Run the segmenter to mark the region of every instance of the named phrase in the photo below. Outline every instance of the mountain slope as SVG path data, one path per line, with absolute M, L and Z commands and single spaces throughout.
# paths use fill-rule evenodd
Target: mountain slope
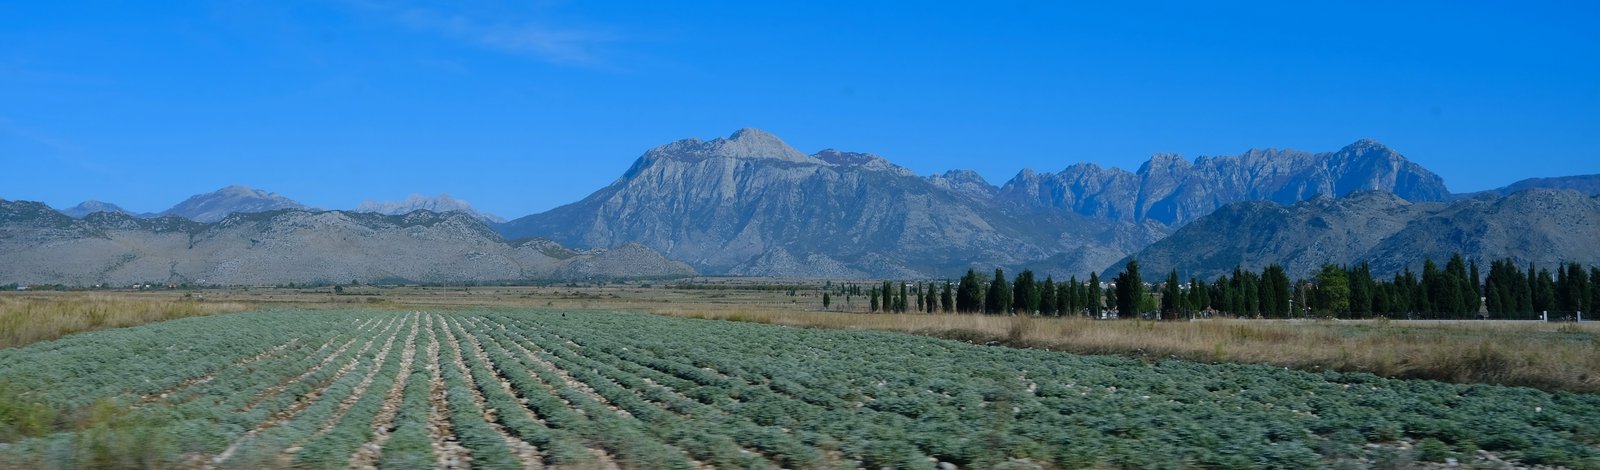
M 1485 192 L 1503 195 L 1508 195 L 1520 191 L 1539 188 L 1546 189 L 1572 189 L 1591 196 L 1600 195 L 1600 174 L 1594 175 L 1580 175 L 1560 177 L 1532 178 L 1521 180 L 1504 187 Z
M 1532 189 L 1503 197 L 1485 195 L 1452 203 L 1410 202 L 1385 192 L 1361 192 L 1337 199 L 1323 197 L 1289 206 L 1268 202 L 1233 203 L 1201 218 L 1134 255 L 1148 273 L 1164 273 L 1175 268 L 1186 277 L 1191 275 L 1209 278 L 1230 271 L 1236 263 L 1255 271 L 1275 262 L 1283 265 L 1291 276 L 1308 277 L 1324 262 L 1347 264 L 1369 262 L 1375 275 L 1387 275 L 1408 268 L 1416 269 L 1429 257 L 1439 263 L 1458 252 L 1481 263 L 1509 257 L 1523 265 L 1530 262 L 1547 267 L 1564 260 L 1600 265 L 1600 207 L 1600 199 L 1569 190 Z M 1106 269 L 1116 271 L 1127 261 L 1121 260 Z
M 193 196 L 169 209 L 158 214 L 158 216 L 176 216 L 200 222 L 217 222 L 231 214 L 263 212 L 284 209 L 307 209 L 307 207 L 274 192 L 263 191 L 239 185 L 233 185 L 208 193 Z
M 419 194 L 411 194 L 403 200 L 397 201 L 363 201 L 354 211 L 359 212 L 369 212 L 390 215 L 401 215 L 420 210 L 440 213 L 455 211 L 463 212 L 488 222 L 497 223 L 502 223 L 506 220 L 495 215 L 477 211 L 466 201 L 455 198 L 447 194 L 442 194 L 432 197 L 423 196 Z
M 924 178 L 874 155 L 828 150 L 805 157 L 771 134 L 749 128 L 712 141 L 684 140 L 652 149 L 639 158 L 619 180 L 578 202 L 513 221 L 500 227 L 506 237 L 544 236 L 570 245 L 603 247 L 637 242 L 708 272 L 751 275 L 823 276 L 917 276 L 963 270 L 971 264 L 1015 265 L 1059 257 L 1052 265 L 1063 271 L 1093 265 L 1161 236 L 1159 228 L 1092 223 L 1073 214 L 1053 214 L 1002 205 L 988 196 L 987 184 L 965 172 Z
M 1319 196 L 1340 196 L 1363 190 L 1381 190 L 1395 193 L 1411 201 L 1443 201 L 1451 197 L 1441 178 L 1374 140 L 1360 140 L 1336 152 L 1316 154 L 1292 150 L 1253 150 L 1234 157 L 1202 157 L 1190 162 L 1175 155 L 1155 155 L 1134 174 L 1117 168 L 1104 169 L 1092 164 L 1075 164 L 1055 174 L 1041 174 L 1025 170 L 1001 188 L 1000 197 L 1021 204 L 1057 208 L 1108 220 L 1154 221 L 1177 228 L 1232 201 L 1265 200 L 1287 205 Z
M 189 283 L 248 285 L 317 282 L 450 282 L 603 277 L 651 277 L 693 275 L 693 269 L 637 246 L 603 250 L 574 251 L 541 239 L 508 244 L 479 220 L 465 214 L 419 211 L 400 216 L 335 211 L 319 212 L 288 210 L 232 215 L 216 223 L 199 223 L 176 217 L 144 219 L 101 211 L 78 221 L 34 202 L 0 202 L 0 260 L 0 283 L 88 284 Z

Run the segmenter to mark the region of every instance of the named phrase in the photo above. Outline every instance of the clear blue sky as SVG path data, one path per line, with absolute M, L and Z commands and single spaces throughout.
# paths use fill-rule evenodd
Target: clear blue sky
M 1079 160 L 1132 169 L 1155 152 L 1228 156 L 1256 146 L 1331 151 L 1360 138 L 1376 138 L 1442 175 L 1454 191 L 1487 190 L 1526 177 L 1600 173 L 1600 3 L 1490 2 L 812 2 L 489 2 L 267 1 L 135 2 L 14 1 L 0 4 L 0 195 L 66 207 L 92 197 L 139 211 L 159 211 L 190 195 L 236 183 L 276 191 L 313 206 L 348 209 L 365 199 L 399 199 L 411 193 L 449 193 L 502 216 L 517 217 L 576 200 L 616 179 L 645 149 L 681 138 L 723 136 L 740 127 L 766 128 L 807 154 L 828 147 L 877 153 L 924 174 L 973 168 L 998 185 L 1024 167 L 1053 172 Z

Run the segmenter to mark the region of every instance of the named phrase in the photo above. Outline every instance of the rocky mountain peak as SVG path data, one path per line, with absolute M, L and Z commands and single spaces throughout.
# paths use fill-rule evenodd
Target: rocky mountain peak
M 70 208 L 61 210 L 62 213 L 74 218 L 82 218 L 90 214 L 98 212 L 127 213 L 129 212 L 115 204 L 94 200 L 86 200 Z
M 796 163 L 814 163 L 818 161 L 808 157 L 785 143 L 775 135 L 758 129 L 747 128 L 736 131 L 727 137 L 705 141 L 695 138 L 681 140 L 655 148 L 647 152 L 644 158 L 648 160 L 663 158 L 692 162 L 715 158 L 778 160 Z
M 369 212 L 390 215 L 402 215 L 421 210 L 443 213 L 450 212 L 462 212 L 488 222 L 500 223 L 506 220 L 495 215 L 478 211 L 466 201 L 444 194 L 430 197 L 412 193 L 403 200 L 397 201 L 378 201 L 366 200 L 356 207 L 355 212 Z
M 231 185 L 210 193 L 196 195 L 159 214 L 163 216 L 172 215 L 200 222 L 216 222 L 234 213 L 245 213 L 262 212 L 283 209 L 305 209 L 305 206 L 274 192 L 260 190 L 240 185 Z

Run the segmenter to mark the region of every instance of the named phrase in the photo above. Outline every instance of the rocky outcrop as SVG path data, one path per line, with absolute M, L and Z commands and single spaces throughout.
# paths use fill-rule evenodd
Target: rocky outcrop
M 282 210 L 260 213 L 238 213 L 208 225 L 176 217 L 145 219 L 100 211 L 78 221 L 33 202 L 0 202 L 0 265 L 0 284 L 125 285 L 135 283 L 169 283 L 252 285 L 319 282 L 414 282 L 429 283 L 550 279 L 659 277 L 693 275 L 693 269 L 642 247 L 624 247 L 608 250 L 571 250 L 543 239 L 508 243 L 481 221 L 466 214 L 417 211 L 399 216 L 333 211 Z

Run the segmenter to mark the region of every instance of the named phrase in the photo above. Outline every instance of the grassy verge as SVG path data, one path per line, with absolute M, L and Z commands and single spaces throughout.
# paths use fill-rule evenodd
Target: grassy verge
M 90 294 L 53 296 L 48 295 L 28 296 L 0 295 L 0 348 L 11 348 L 59 338 L 73 333 L 131 326 L 179 318 L 247 310 L 252 306 L 241 302 L 211 302 L 166 298 L 150 298 Z
M 672 316 L 823 328 L 897 331 L 980 343 L 993 341 L 1010 346 L 1048 349 L 1087 354 L 1131 355 L 1155 359 L 1172 357 L 1194 361 L 1270 364 L 1313 370 L 1363 371 L 1390 377 L 1427 379 L 1459 383 L 1486 383 L 1592 393 L 1600 392 L 1600 325 L 1527 322 L 1439 322 L 1214 320 L 1189 322 L 1099 321 L 1075 318 L 1048 318 L 974 315 L 864 314 L 698 306 L 654 308 L 653 313 Z

